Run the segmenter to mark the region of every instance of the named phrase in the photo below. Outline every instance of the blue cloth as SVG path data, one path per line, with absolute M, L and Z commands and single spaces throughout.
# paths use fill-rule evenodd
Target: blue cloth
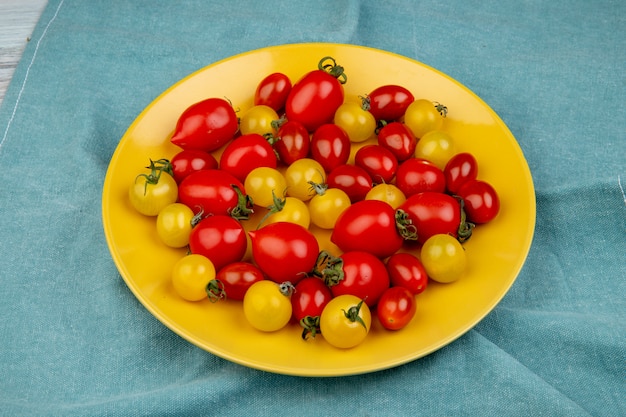
M 620 0 L 400 1 L 319 0 L 314 3 L 302 1 L 102 1 L 50 0 L 35 30 L 0 109 L 0 383 L 0 415 L 12 416 L 275 415 L 358 416 L 418 415 L 433 416 L 626 416 L 626 105 L 626 3 Z M 105 243 L 101 219 L 100 198 L 107 165 L 122 135 L 141 110 L 166 88 L 190 73 L 220 59 L 259 47 L 296 42 L 335 42 L 371 46 L 408 56 L 441 70 L 473 90 L 501 116 L 519 142 L 532 171 L 537 197 L 537 222 L 535 238 L 526 263 L 513 287 L 498 306 L 472 330 L 436 353 L 396 368 L 353 377 L 307 378 L 271 374 L 236 365 L 197 348 L 174 334 L 142 307 L 119 276 Z

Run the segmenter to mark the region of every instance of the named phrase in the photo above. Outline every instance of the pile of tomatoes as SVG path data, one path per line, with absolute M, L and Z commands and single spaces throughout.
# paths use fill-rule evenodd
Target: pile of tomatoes
M 462 243 L 470 237 L 476 225 L 491 221 L 499 212 L 499 196 L 490 184 L 478 178 L 478 161 L 469 153 L 456 153 L 453 139 L 443 128 L 447 108 L 439 103 L 415 98 L 407 88 L 392 84 L 380 86 L 362 97 L 345 97 L 343 86 L 348 77 L 332 57 L 327 57 L 293 85 L 287 75 L 277 72 L 262 78 L 254 94 L 254 106 L 240 115 L 226 98 L 208 98 L 190 106 L 180 115 L 171 142 L 181 149 L 170 159 L 151 160 L 147 171 L 137 176 L 129 191 L 131 204 L 143 215 L 155 216 L 158 235 L 167 246 L 189 250 L 173 267 L 171 277 L 175 291 L 188 301 L 231 299 L 242 301 L 243 314 L 254 328 L 270 333 L 297 321 L 302 327 L 304 340 L 320 335 L 331 345 L 345 349 L 357 345 L 367 337 L 374 316 L 386 329 L 399 330 L 414 318 L 416 297 L 426 289 L 429 279 L 447 284 L 463 276 L 467 261 Z

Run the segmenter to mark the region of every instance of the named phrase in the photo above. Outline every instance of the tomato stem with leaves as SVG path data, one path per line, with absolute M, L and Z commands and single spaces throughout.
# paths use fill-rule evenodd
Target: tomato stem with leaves
M 327 286 L 331 287 L 337 284 L 344 279 L 343 263 L 343 259 L 332 255 L 326 251 L 320 251 L 316 264 L 312 273 L 314 275 L 322 278 Z
M 146 195 L 148 185 L 156 185 L 159 181 L 160 177 L 163 172 L 167 173 L 173 177 L 173 167 L 168 159 L 163 158 L 158 160 L 154 161 L 150 158 L 150 165 L 145 168 L 152 170 L 149 174 L 140 174 L 135 178 L 143 177 L 146 179 L 144 187 L 144 195 Z
M 282 295 L 289 297 L 292 295 L 295 289 L 294 285 L 290 282 L 288 281 L 282 282 L 284 283 L 279 284 L 279 289 Z
M 395 214 L 396 226 L 397 231 L 401 235 L 404 240 L 408 240 L 415 241 L 418 239 L 417 229 L 409 217 L 408 213 L 402 210 L 396 210 Z
M 353 306 L 348 309 L 348 311 L 342 310 L 344 313 L 346 318 L 352 322 L 357 322 L 360 324 L 367 330 L 367 327 L 363 320 L 359 314 L 361 308 L 365 300 L 361 300 L 356 306 Z
M 300 324 L 303 328 L 302 337 L 303 340 L 307 340 L 309 336 L 315 338 L 318 333 L 320 333 L 320 316 L 306 316 L 300 320 Z
M 441 116 L 445 118 L 447 116 L 448 110 L 447 106 L 444 105 L 438 102 L 434 102 L 433 104 L 434 104 L 436 109 L 441 115 Z
M 344 68 L 336 63 L 335 59 L 329 56 L 326 56 L 320 60 L 318 65 L 318 69 L 326 72 L 337 79 L 341 84 L 345 84 L 347 81 L 347 76 L 344 72 Z M 328 61 L 332 63 L 324 63 Z
M 467 221 L 466 213 L 464 207 L 464 199 L 458 196 L 453 196 L 459 201 L 460 209 L 460 222 L 457 234 L 459 242 L 463 243 L 470 239 L 474 228 L 475 228 L 475 224 L 471 222 Z
M 310 190 L 315 192 L 316 195 L 324 195 L 328 189 L 328 185 L 326 184 L 315 183 L 314 181 L 308 181 L 308 185 L 309 183 L 311 185 Z M 323 178 L 323 174 L 320 173 L 320 174 Z
M 221 281 L 216 279 L 212 279 L 207 285 L 205 289 L 209 300 L 213 303 L 226 298 L 226 293 L 224 289 L 224 286 Z
M 247 220 L 252 213 L 254 212 L 253 207 L 253 202 L 251 197 L 243 193 L 237 185 L 231 184 L 232 188 L 234 189 L 237 194 L 238 198 L 238 202 L 236 206 L 231 210 L 229 214 L 234 218 L 238 220 Z

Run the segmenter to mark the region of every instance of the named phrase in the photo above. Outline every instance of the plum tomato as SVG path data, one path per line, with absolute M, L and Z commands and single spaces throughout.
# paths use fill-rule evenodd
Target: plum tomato
M 409 104 L 404 115 L 403 121 L 412 131 L 416 138 L 420 138 L 428 132 L 431 131 L 441 129 L 443 125 L 444 119 L 447 114 L 447 108 L 439 103 L 434 103 L 425 99 L 418 99 Z
M 295 223 L 283 222 L 271 223 L 249 233 L 252 245 L 252 256 L 256 265 L 266 274 L 269 279 L 278 283 L 289 281 L 295 285 L 309 273 L 315 266 L 320 249 L 317 239 L 309 230 Z
M 478 174 L 478 165 L 474 155 L 464 152 L 455 155 L 449 160 L 444 169 L 444 173 L 447 193 L 455 194 L 463 183 L 469 180 L 476 179 Z
M 291 81 L 288 76 L 280 72 L 276 72 L 268 75 L 259 82 L 255 91 L 254 100 L 254 105 L 264 105 L 269 107 L 278 112 L 284 108 L 287 97 L 292 87 Z
M 216 276 L 216 271 L 212 262 L 204 256 L 197 254 L 191 254 L 183 257 L 174 265 L 171 276 L 171 281 L 176 292 L 180 297 L 188 301 L 200 301 L 206 299 L 208 295 L 206 290 L 208 285 Z
M 178 186 L 176 182 L 169 172 L 171 172 L 171 166 L 169 161 L 165 159 L 161 159 L 157 161 L 150 160 L 150 165 L 148 168 L 148 172 L 137 175 L 128 190 L 128 194 L 130 202 L 134 209 L 140 213 L 147 216 L 157 216 L 160 211 L 169 205 L 176 202 L 178 197 Z
M 377 121 L 383 120 L 389 122 L 401 119 L 409 105 L 414 101 L 414 96 L 409 90 L 404 87 L 397 85 L 383 85 L 373 90 L 367 97 L 369 104 L 369 111 Z
M 259 167 L 252 170 L 246 177 L 244 183 L 244 187 L 247 194 L 252 200 L 255 205 L 262 207 L 268 207 L 274 204 L 274 198 L 285 194 L 287 186 L 286 180 L 281 172 L 275 168 L 265 167 Z
M 332 57 L 325 57 L 320 60 L 317 70 L 310 71 L 295 83 L 288 96 L 285 106 L 285 111 L 287 119 L 301 122 L 310 133 L 323 124 L 332 122 L 336 110 L 344 102 L 344 91 L 342 85 L 347 79 L 342 67 L 336 63 Z
M 389 287 L 382 295 L 376 307 L 376 315 L 383 327 L 389 330 L 398 330 L 403 328 L 411 322 L 416 312 L 416 304 L 414 295 L 405 287 Z
M 329 172 L 336 167 L 347 163 L 350 155 L 350 140 L 345 130 L 338 125 L 330 123 L 331 124 L 324 124 L 317 128 L 312 135 L 310 145 L 310 153 L 312 158 L 321 164 L 325 171 Z
M 265 279 L 263 272 L 257 267 L 251 263 L 243 261 L 228 264 L 218 271 L 215 279 L 219 281 L 226 298 L 236 300 L 243 300 L 245 294 L 251 285 L 257 282 Z
M 376 121 L 373 115 L 359 103 L 351 101 L 347 101 L 340 106 L 335 113 L 333 120 L 334 124 L 342 128 L 346 133 L 351 143 L 360 143 L 365 141 L 371 137 L 374 133 L 376 128 Z
M 240 119 L 240 130 L 242 135 L 245 135 L 255 133 L 261 135 L 271 134 L 272 135 L 276 133 L 274 126 L 274 122 L 278 121 L 279 117 L 275 110 L 268 106 L 264 105 L 255 105 L 246 111 Z
M 323 310 L 333 297 L 331 291 L 321 279 L 317 277 L 306 277 L 297 284 L 291 298 L 293 319 L 299 323 L 303 328 L 302 338 L 306 340 L 309 336 L 314 337 L 319 333 L 320 317 Z
M 240 222 L 230 216 L 224 215 L 213 215 L 202 219 L 192 230 L 189 239 L 189 248 L 191 253 L 203 255 L 212 261 L 217 271 L 230 263 L 241 261 L 245 254 L 247 249 L 247 242 L 246 233 Z
M 466 182 L 460 186 L 457 195 L 463 200 L 465 212 L 467 216 L 467 220 L 473 223 L 480 224 L 487 223 L 497 216 L 500 209 L 500 202 L 498 194 L 490 183 L 480 180 L 474 179 Z
M 337 167 L 328 174 L 327 183 L 329 187 L 342 189 L 349 197 L 353 203 L 364 199 L 368 192 L 372 189 L 373 185 L 371 177 L 363 168 L 350 164 L 346 164 Z
M 394 179 L 398 165 L 398 161 L 391 151 L 379 145 L 372 144 L 361 147 L 355 154 L 355 165 L 364 169 L 369 175 L 374 183 L 389 183 Z
M 287 282 L 279 284 L 268 280 L 262 280 L 251 285 L 246 292 L 243 301 L 243 306 L 244 316 L 251 325 L 258 330 L 266 332 L 271 332 L 279 330 L 286 326 L 290 321 L 292 314 L 292 307 L 290 299 L 293 289 L 293 285 Z
M 194 213 L 189 207 L 181 203 L 174 203 L 167 206 L 160 211 L 157 217 L 156 224 L 157 233 L 162 242 L 169 247 L 180 248 L 187 246 L 189 243 L 189 237 L 193 226 L 194 218 Z
M 239 128 L 237 116 L 231 104 L 227 100 L 220 98 L 208 98 L 192 105 L 185 110 L 178 119 L 174 133 L 171 139 L 171 142 L 183 149 L 195 149 L 210 152 L 220 148 L 234 137 Z
M 427 160 L 415 158 L 411 158 L 401 163 L 396 172 L 396 185 L 404 194 L 407 198 L 415 194 L 426 191 L 440 192 L 444 192 L 446 186 L 444 172 L 435 165 Z
M 399 252 L 390 256 L 385 264 L 390 277 L 391 286 L 403 287 L 409 290 L 412 294 L 416 295 L 421 293 L 427 288 L 428 282 L 428 275 L 422 263 L 419 258 L 411 253 L 403 252 Z
M 449 283 L 458 280 L 465 273 L 467 261 L 465 250 L 459 241 L 449 234 L 436 234 L 427 239 L 423 245 L 420 252 L 420 258 L 430 279 L 442 283 Z
M 456 153 L 454 139 L 446 132 L 439 130 L 435 130 L 427 133 L 422 136 L 417 143 L 414 154 L 416 158 L 425 159 L 433 163 L 439 168 L 443 170 L 448 162 Z
M 392 184 L 381 183 L 373 187 L 365 196 L 365 200 L 377 200 L 382 201 L 388 203 L 391 207 L 395 209 L 407 200 L 404 194 L 396 185 Z
M 323 186 L 316 185 L 317 194 L 309 201 L 309 210 L 311 222 L 318 227 L 324 229 L 332 229 L 334 228 L 338 218 L 342 213 L 346 209 L 352 204 L 347 194 L 342 190 L 338 188 L 330 188 Z
M 379 131 L 377 136 L 379 145 L 391 151 L 398 161 L 401 162 L 413 157 L 417 142 L 415 137 L 409 128 L 405 124 L 398 122 L 392 122 L 383 126 Z
M 302 123 L 296 121 L 288 120 L 279 127 L 273 146 L 277 154 L 279 159 L 283 164 L 288 166 L 297 160 L 308 157 L 310 146 L 310 138 L 309 133 Z
M 363 342 L 367 336 L 371 327 L 371 311 L 365 302 L 358 297 L 350 295 L 343 295 L 334 298 L 326 305 L 320 317 L 320 330 L 323 337 L 331 346 L 344 349 L 352 348 Z
M 284 173 L 287 184 L 287 195 L 298 198 L 303 201 L 308 201 L 316 194 L 314 189 L 310 183 L 321 184 L 326 183 L 326 177 L 324 169 L 320 163 L 310 158 L 302 158 L 288 166 Z
M 191 173 L 196 171 L 208 169 L 214 169 L 218 168 L 218 163 L 214 156 L 208 152 L 196 150 L 182 150 L 175 155 L 170 161 L 172 166 L 173 176 L 177 183 L 179 183 L 187 176 Z
M 246 176 L 254 169 L 258 167 L 264 167 L 277 168 L 277 158 L 272 147 L 264 136 L 254 133 L 251 134 L 243 135 L 230 142 L 224 150 L 220 158 L 220 169 L 233 175 L 241 182 L 245 181 Z

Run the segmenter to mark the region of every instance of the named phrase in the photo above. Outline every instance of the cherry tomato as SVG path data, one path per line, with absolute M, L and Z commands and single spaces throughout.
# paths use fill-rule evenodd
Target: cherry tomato
M 193 211 L 187 206 L 181 203 L 174 203 L 167 206 L 160 211 L 157 217 L 156 225 L 157 233 L 162 242 L 170 247 L 177 248 L 186 247 L 189 243 L 189 238 L 192 228 L 192 223 L 194 216 Z
M 269 224 L 283 222 L 288 222 L 297 224 L 307 229 L 310 227 L 310 214 L 308 206 L 301 200 L 297 198 L 288 196 L 284 198 L 275 197 L 274 202 L 268 209 L 269 210 L 265 217 L 260 224 Z
M 272 280 L 278 283 L 288 281 L 296 284 L 312 270 L 316 263 L 319 252 L 319 245 L 314 235 L 308 230 L 298 224 L 286 222 L 279 222 L 266 225 L 259 229 L 248 232 L 252 243 L 252 255 L 257 266 Z
M 447 113 L 447 108 L 439 103 L 434 103 L 428 100 L 422 99 L 417 99 L 410 104 L 406 109 L 404 116 L 404 122 L 411 130 L 416 137 L 420 138 L 428 132 L 439 129 L 443 126 L 444 118 Z
M 311 156 L 313 159 L 320 163 L 326 172 L 329 172 L 336 167 L 347 163 L 350 155 L 350 140 L 344 130 L 336 124 L 323 124 L 315 130 L 311 138 L 310 148 Z
M 180 259 L 174 266 L 172 271 L 171 280 L 176 293 L 182 298 L 188 301 L 198 301 L 206 299 L 208 296 L 206 290 L 207 286 L 215 277 L 216 273 L 215 268 L 212 262 L 204 256 L 196 254 L 190 254 Z
M 216 280 L 220 282 L 226 298 L 236 300 L 243 300 L 245 294 L 253 283 L 266 279 L 260 269 L 254 265 L 248 262 L 241 261 L 228 264 L 220 269 L 217 274 Z
M 256 89 L 254 97 L 254 105 L 264 105 L 268 106 L 277 112 L 283 109 L 288 95 L 292 87 L 289 77 L 282 73 L 276 73 L 270 74 L 260 81 Z
M 346 209 L 352 204 L 348 196 L 343 190 L 336 188 L 329 188 L 322 186 L 315 196 L 309 202 L 309 209 L 311 221 L 313 224 L 323 229 L 332 229 L 334 228 L 338 218 L 342 213 Z
M 230 215 L 240 219 L 244 219 L 248 217 L 251 212 L 252 205 L 244 192 L 244 186 L 238 179 L 228 172 L 221 170 L 203 170 L 192 173 L 182 181 L 178 188 L 178 195 L 179 201 L 192 209 L 196 214 L 202 211 L 204 215 L 214 214 L 215 215 Z
M 367 305 L 371 307 L 375 305 L 384 291 L 390 286 L 389 276 L 384 263 L 377 257 L 370 253 L 361 251 L 348 251 L 336 258 L 324 252 L 319 255 L 317 266 L 325 265 L 322 271 L 322 277 L 332 293 L 334 297 L 346 294 L 354 295 L 364 300 Z
M 391 122 L 380 129 L 377 136 L 379 145 L 391 151 L 399 162 L 407 160 L 414 155 L 417 141 L 410 129 L 405 124 L 398 122 Z
M 330 345 L 339 348 L 346 349 L 354 347 L 363 342 L 367 336 L 371 327 L 371 312 L 368 306 L 358 297 L 350 295 L 343 295 L 334 298 L 326 305 L 320 317 L 320 329 L 323 337 Z
M 411 158 L 399 165 L 396 174 L 396 186 L 408 197 L 421 192 L 428 191 L 443 193 L 446 186 L 445 177 L 443 171 L 435 165 L 427 160 L 415 158 Z
M 443 170 L 448 162 L 456 153 L 454 141 L 452 137 L 445 132 L 438 130 L 427 132 L 422 136 L 417 143 L 414 154 L 416 158 L 425 159 L 433 163 L 439 168 Z
M 406 199 L 404 194 L 396 185 L 390 184 L 381 183 L 373 187 L 366 195 L 364 200 L 377 200 L 385 202 L 395 209 L 399 207 Z
M 178 187 L 175 180 L 168 172 L 170 169 L 170 161 L 164 160 L 150 161 L 149 171 L 137 176 L 129 188 L 128 193 L 131 205 L 140 213 L 147 216 L 156 216 L 163 209 L 169 205 L 177 201 L 178 193 Z
M 497 193 L 491 184 L 480 180 L 474 179 L 463 183 L 456 194 L 463 199 L 465 212 L 469 221 L 478 224 L 487 223 L 497 216 L 500 209 L 500 201 Z
M 286 180 L 281 172 L 275 168 L 265 167 L 259 167 L 252 170 L 246 177 L 244 183 L 244 187 L 248 196 L 252 199 L 253 203 L 262 207 L 268 207 L 274 204 L 274 200 L 275 196 L 281 196 L 285 194 L 287 186 Z
M 297 160 L 307 157 L 310 149 L 310 138 L 309 133 L 302 123 L 295 121 L 289 120 L 281 125 L 277 133 L 277 138 L 273 145 L 281 162 L 285 165 L 290 165 Z
M 252 107 L 244 113 L 240 120 L 240 130 L 243 135 L 247 135 L 253 133 L 261 135 L 272 134 L 276 133 L 272 124 L 280 118 L 274 109 L 265 105 L 257 105 Z
M 324 184 L 326 181 L 324 167 L 318 162 L 309 158 L 302 158 L 289 165 L 284 173 L 287 184 L 287 195 L 298 198 L 303 201 L 309 201 L 315 194 L 315 190 L 311 187 L 311 182 L 318 184 Z
M 192 229 L 189 240 L 190 253 L 200 254 L 211 260 L 218 271 L 229 263 L 241 261 L 246 252 L 247 246 L 246 232 L 240 222 L 229 216 L 223 215 L 213 215 L 203 219 Z
M 171 160 L 173 176 L 177 183 L 179 183 L 188 175 L 193 172 L 206 169 L 215 169 L 218 167 L 218 163 L 214 156 L 208 152 L 196 150 L 182 150 L 174 156 Z
M 222 153 L 220 160 L 220 169 L 233 175 L 241 182 L 245 181 L 246 176 L 255 168 L 260 167 L 264 167 L 277 168 L 277 158 L 272 147 L 264 137 L 258 134 L 253 133 L 251 134 L 243 135 L 229 143 Z
M 367 194 L 372 188 L 373 184 L 370 175 L 363 168 L 350 164 L 346 164 L 337 167 L 328 174 L 327 183 L 329 187 L 342 189 L 349 197 L 352 202 L 363 200 Z
M 320 317 L 323 310 L 333 297 L 331 291 L 319 277 L 307 277 L 302 280 L 295 286 L 295 290 L 291 298 L 293 319 L 299 323 L 303 328 L 302 338 L 306 340 L 308 336 L 315 337 L 320 330 Z
M 364 251 L 372 254 L 380 258 L 384 258 L 396 252 L 402 247 L 404 240 L 396 222 L 396 211 L 386 202 L 375 200 L 365 200 L 354 203 L 344 210 L 337 220 L 331 235 L 331 241 L 337 245 L 342 251 Z
M 389 287 L 382 295 L 377 305 L 376 313 L 379 320 L 383 327 L 389 330 L 398 330 L 404 328 L 414 318 L 416 311 L 416 305 L 414 295 L 407 289 L 403 287 Z
M 444 173 L 447 191 L 452 194 L 456 193 L 462 184 L 470 180 L 476 179 L 478 174 L 478 165 L 476 160 L 472 154 L 468 153 L 460 153 L 455 155 L 449 160 L 444 169 Z
M 449 283 L 458 280 L 465 272 L 467 263 L 466 254 L 460 242 L 449 234 L 436 234 L 431 237 L 423 244 L 420 254 L 420 258 L 430 279 L 442 283 Z
M 416 295 L 421 293 L 427 288 L 428 282 L 428 275 L 420 259 L 411 253 L 400 252 L 391 255 L 387 261 L 386 265 L 390 278 L 391 285 L 408 289 L 412 294 Z
M 290 299 L 294 287 L 289 283 L 284 283 L 278 284 L 268 280 L 264 280 L 255 283 L 250 286 L 244 296 L 243 303 L 243 308 L 244 314 L 248 322 L 256 329 L 266 332 L 271 332 L 279 330 L 287 325 L 292 315 L 292 307 Z
M 330 57 L 325 57 L 319 62 L 318 69 L 310 72 L 303 76 L 292 88 L 287 98 L 285 109 L 287 119 L 301 122 L 310 133 L 323 124 L 332 122 L 336 110 L 344 102 L 344 93 L 342 84 L 346 79 L 343 69 Z
M 376 127 L 376 121 L 373 115 L 359 103 L 349 101 L 342 104 L 336 111 L 333 120 L 334 124 L 342 128 L 346 133 L 349 138 L 350 142 L 357 143 L 363 142 L 369 138 L 374 134 Z
M 193 104 L 182 113 L 177 122 L 174 134 L 171 139 L 172 143 L 184 149 L 195 149 L 210 152 L 216 150 L 224 145 L 234 137 L 239 127 L 237 116 L 230 103 L 226 100 L 219 98 L 209 98 Z
M 368 95 L 369 105 L 369 112 L 375 117 L 376 121 L 384 120 L 388 122 L 400 119 L 404 114 L 409 105 L 414 101 L 414 97 L 412 93 L 404 87 L 397 85 L 384 85 L 375 89 Z
M 370 144 L 362 147 L 355 153 L 355 165 L 356 165 L 364 169 L 370 176 L 374 183 L 388 183 L 392 181 L 396 173 L 398 166 L 398 161 L 391 151 L 379 145 Z

